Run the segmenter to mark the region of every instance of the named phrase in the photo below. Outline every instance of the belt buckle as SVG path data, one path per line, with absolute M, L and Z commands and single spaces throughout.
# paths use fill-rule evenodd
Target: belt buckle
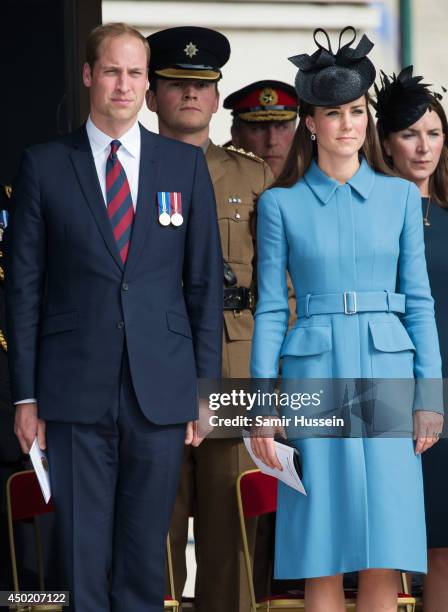
M 344 299 L 344 314 L 349 315 L 353 315 L 357 313 L 357 295 L 356 291 L 344 291 L 343 297 Z M 350 299 L 353 303 L 354 309 L 350 309 L 348 304 L 348 300 L 349 300 L 348 296 L 351 296 Z
M 253 311 L 255 307 L 255 298 L 254 293 L 252 289 L 248 289 L 248 308 Z

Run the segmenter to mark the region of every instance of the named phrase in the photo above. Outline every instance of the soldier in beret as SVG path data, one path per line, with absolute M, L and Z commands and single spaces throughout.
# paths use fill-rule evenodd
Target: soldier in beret
M 275 177 L 279 175 L 284 165 L 295 131 L 299 100 L 295 88 L 284 82 L 273 80 L 262 80 L 250 84 L 238 90 L 226 97 L 223 104 L 224 108 L 232 110 L 232 141 L 234 145 L 251 151 L 266 161 L 270 167 Z
M 271 172 L 262 159 L 232 147 L 224 148 L 214 145 L 209 138 L 209 124 L 219 105 L 218 81 L 222 78 L 221 68 L 229 59 L 230 47 L 227 37 L 210 29 L 195 27 L 179 27 L 157 32 L 148 37 L 151 53 L 149 72 L 150 88 L 147 97 L 148 107 L 158 115 L 159 133 L 203 148 L 214 187 L 225 264 L 223 278 L 225 289 L 223 312 L 225 332 L 223 346 L 223 378 L 249 378 L 249 364 L 253 326 L 253 280 L 254 246 L 251 221 L 258 195 L 267 188 L 272 180 Z M 186 578 L 185 550 L 187 542 L 188 517 L 194 507 L 197 570 L 195 590 L 195 603 L 197 612 L 246 612 L 249 608 L 246 580 L 243 567 L 235 493 L 235 482 L 239 473 L 253 466 L 242 443 L 235 439 L 207 439 L 197 448 L 189 447 L 185 449 L 182 477 L 170 530 L 174 566 L 176 597 L 181 598 Z

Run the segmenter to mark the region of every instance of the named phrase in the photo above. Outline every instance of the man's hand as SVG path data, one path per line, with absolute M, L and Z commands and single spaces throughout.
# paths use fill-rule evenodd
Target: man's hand
M 443 428 L 443 415 L 430 411 L 420 410 L 413 413 L 413 438 L 416 442 L 415 449 L 415 454 L 420 454 L 427 450 L 438 441 Z
M 186 446 L 190 444 L 195 447 L 198 447 L 207 435 L 213 430 L 213 426 L 210 423 L 210 416 L 214 414 L 210 409 L 207 400 L 203 399 L 199 399 L 199 419 L 195 421 L 191 421 L 187 423 L 185 442 Z
M 43 451 L 46 447 L 46 434 L 45 436 L 46 426 L 45 421 L 37 417 L 37 403 L 31 403 L 18 404 L 16 407 L 14 431 L 19 441 L 21 448 L 24 453 L 28 454 L 37 435 L 39 447 Z
M 199 421 L 189 421 L 186 427 L 185 444 L 190 445 L 194 447 L 198 447 L 203 440 L 205 436 L 200 433 L 199 425 Z

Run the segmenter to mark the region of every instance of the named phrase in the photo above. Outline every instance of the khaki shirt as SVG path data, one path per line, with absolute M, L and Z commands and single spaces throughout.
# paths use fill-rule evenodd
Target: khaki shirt
M 253 286 L 254 276 L 254 217 L 256 201 L 259 195 L 268 188 L 273 179 L 271 171 L 265 162 L 256 156 L 223 148 L 210 143 L 206 152 L 206 159 L 214 187 L 223 255 L 225 261 L 229 263 L 237 278 L 237 286 L 249 288 Z M 252 312 L 248 309 L 240 311 L 224 310 L 223 378 L 238 377 L 244 378 L 249 377 L 250 350 L 254 324 Z

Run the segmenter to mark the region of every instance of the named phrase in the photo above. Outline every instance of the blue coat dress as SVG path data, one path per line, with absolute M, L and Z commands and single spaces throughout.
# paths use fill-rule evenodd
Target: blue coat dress
M 328 177 L 314 161 L 304 177 L 291 188 L 274 188 L 263 193 L 258 205 L 258 273 L 259 291 L 251 363 L 251 375 L 258 378 L 276 378 L 281 357 L 283 378 L 404 378 L 408 377 L 441 378 L 441 366 L 433 303 L 429 287 L 425 261 L 420 196 L 416 187 L 408 181 L 378 174 L 363 160 L 358 171 L 345 185 Z M 294 441 L 302 453 L 304 485 L 308 493 L 307 497 L 280 483 L 276 533 L 275 576 L 283 579 L 316 577 L 371 568 L 386 568 L 426 572 L 426 545 L 421 463 L 410 438 L 359 438 L 344 439 L 305 439 Z M 288 306 L 285 268 L 289 271 L 300 308 L 312 296 L 333 294 L 342 301 L 344 291 L 357 292 L 358 304 L 371 292 L 385 294 L 384 307 L 375 312 L 363 310 L 354 314 L 334 313 L 299 315 L 295 326 L 288 332 Z M 396 291 L 397 277 L 402 298 L 392 294 Z M 352 293 L 348 310 L 356 310 Z M 387 307 L 388 292 L 396 306 Z M 440 412 L 441 405 L 423 407 Z M 409 405 L 409 411 L 420 407 Z

